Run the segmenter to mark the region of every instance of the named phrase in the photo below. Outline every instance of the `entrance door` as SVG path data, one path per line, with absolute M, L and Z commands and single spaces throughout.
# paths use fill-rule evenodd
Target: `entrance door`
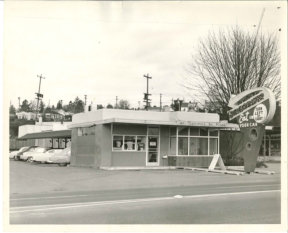
M 147 158 L 147 162 L 146 162 L 148 166 L 155 166 L 159 165 L 159 160 L 158 156 L 159 152 L 159 140 L 158 136 L 148 136 L 148 149 Z

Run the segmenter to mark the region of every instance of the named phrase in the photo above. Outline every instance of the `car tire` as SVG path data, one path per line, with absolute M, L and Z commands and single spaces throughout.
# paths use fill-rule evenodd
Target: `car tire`
M 67 166 L 67 163 L 59 163 L 58 165 L 62 167 L 65 166 Z
M 33 163 L 32 157 L 28 157 L 26 161 L 30 163 Z

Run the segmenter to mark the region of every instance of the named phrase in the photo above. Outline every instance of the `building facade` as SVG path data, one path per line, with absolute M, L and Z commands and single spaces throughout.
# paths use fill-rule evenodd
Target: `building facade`
M 190 112 L 161 112 L 135 111 L 112 109 L 102 109 L 92 112 L 81 113 L 73 115 L 72 124 L 68 126 L 72 131 L 71 165 L 78 166 L 90 166 L 99 168 L 104 167 L 112 167 L 125 166 L 129 167 L 158 166 L 171 166 L 190 163 L 191 166 L 207 167 L 210 163 L 214 154 L 219 154 L 219 129 L 229 127 L 228 122 L 220 122 L 218 114 Z

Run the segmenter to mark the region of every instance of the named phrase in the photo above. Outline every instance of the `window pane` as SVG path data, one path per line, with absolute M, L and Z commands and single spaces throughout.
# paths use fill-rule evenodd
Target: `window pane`
M 218 130 L 209 130 L 210 137 L 211 136 L 218 136 Z
M 86 128 L 78 128 L 78 136 L 82 136 L 95 135 L 95 127 L 90 127 Z
M 159 135 L 159 128 L 157 127 L 149 127 L 148 130 L 148 135 Z
M 137 136 L 137 150 L 140 151 L 145 151 L 146 149 L 146 136 Z
M 136 137 L 134 136 L 124 136 L 124 150 L 135 150 L 135 141 Z
M 148 162 L 157 162 L 157 152 L 149 152 L 148 155 Z
M 206 138 L 195 138 L 191 137 L 190 140 L 190 155 L 208 155 L 208 139 Z
M 172 155 L 176 155 L 176 137 L 171 137 L 170 140 L 170 154 Z
M 113 150 L 122 150 L 123 140 L 123 136 L 114 136 L 113 139 Z
M 190 135 L 193 136 L 199 136 L 199 128 L 190 128 Z
M 200 148 L 198 147 L 200 147 L 199 142 L 199 138 L 195 138 L 191 137 L 190 140 L 190 149 L 189 147 L 190 152 L 189 150 L 190 155 L 199 155 Z
M 218 154 L 218 139 L 216 138 L 210 138 L 210 145 L 208 146 L 210 146 L 209 150 L 210 148 L 210 155 Z
M 170 136 L 176 136 L 176 127 L 170 127 Z
M 188 127 L 178 127 L 178 135 L 188 136 Z
M 200 136 L 208 136 L 208 129 L 206 128 L 200 128 Z
M 208 155 L 208 138 L 199 138 L 199 145 L 200 143 L 199 151 L 199 155 Z
M 179 137 L 178 140 L 178 154 L 181 155 L 188 155 L 188 137 Z
M 78 128 L 78 136 L 83 136 L 83 130 L 82 129 L 84 128 Z

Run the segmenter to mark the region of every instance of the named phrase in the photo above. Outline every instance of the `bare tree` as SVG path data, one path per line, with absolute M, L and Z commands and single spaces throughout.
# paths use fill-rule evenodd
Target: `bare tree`
M 187 70 L 189 74 L 184 85 L 188 88 L 192 90 L 195 95 L 204 95 L 210 102 L 215 109 L 221 114 L 223 119 L 227 119 L 228 103 L 232 94 L 237 94 L 245 90 L 257 87 L 269 87 L 273 92 L 278 100 L 280 97 L 280 55 L 278 47 L 278 41 L 276 35 L 271 34 L 267 35 L 245 32 L 237 27 L 223 31 L 219 31 L 219 33 L 210 33 L 206 40 L 201 40 L 198 53 L 189 66 Z

